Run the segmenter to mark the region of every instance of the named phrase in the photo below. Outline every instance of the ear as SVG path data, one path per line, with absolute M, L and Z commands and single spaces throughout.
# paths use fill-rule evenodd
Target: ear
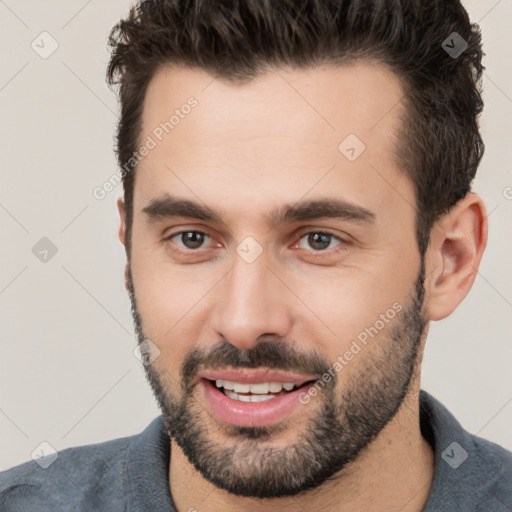
M 439 320 L 449 316 L 464 299 L 473 285 L 487 241 L 488 229 L 486 210 L 482 200 L 477 194 L 469 192 L 467 196 L 454 205 L 451 210 L 435 223 L 431 233 L 430 242 L 426 256 L 426 282 L 425 314 L 428 320 Z
M 118 210 L 120 218 L 120 226 L 118 231 L 118 235 L 119 239 L 126 249 L 126 215 L 124 206 L 124 202 L 122 198 L 118 198 L 117 203 Z M 126 289 L 130 292 L 131 288 L 130 284 L 129 271 L 129 266 L 131 262 L 127 261 L 124 272 L 125 284 Z

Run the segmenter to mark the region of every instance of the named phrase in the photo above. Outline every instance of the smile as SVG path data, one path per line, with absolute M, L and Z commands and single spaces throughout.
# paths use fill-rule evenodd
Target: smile
M 219 379 L 214 379 L 201 378 L 199 387 L 208 406 L 216 418 L 225 423 L 240 426 L 262 426 L 274 424 L 281 421 L 295 409 L 302 405 L 298 399 L 299 394 L 315 383 L 311 380 L 296 383 L 275 381 L 251 383 Z

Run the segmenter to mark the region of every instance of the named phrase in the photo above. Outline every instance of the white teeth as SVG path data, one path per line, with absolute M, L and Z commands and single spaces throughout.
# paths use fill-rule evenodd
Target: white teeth
M 234 390 L 235 383 L 230 381 L 223 381 L 221 380 L 222 385 L 220 387 L 223 387 L 226 390 Z M 219 385 L 217 383 L 217 387 L 219 387 Z
M 253 384 L 245 384 L 219 379 L 215 381 L 218 388 L 224 388 L 224 390 L 230 390 L 236 393 L 250 393 L 260 395 L 265 395 L 269 393 L 280 393 L 284 388 L 286 391 L 290 391 L 296 386 L 292 383 L 270 382 Z
M 250 391 L 251 386 L 248 384 L 234 383 L 234 391 L 237 393 L 249 393 Z
M 278 382 L 270 382 L 269 385 L 269 391 L 272 392 L 280 392 L 283 388 L 282 383 Z
M 236 400 L 247 402 L 260 402 L 277 398 L 273 395 L 240 395 L 234 391 L 225 390 L 225 394 L 230 398 Z
M 250 391 L 251 393 L 258 394 L 267 394 L 269 391 L 269 384 L 267 383 L 258 383 L 260 384 L 255 384 L 249 385 Z M 236 387 L 235 385 L 235 389 L 236 391 Z

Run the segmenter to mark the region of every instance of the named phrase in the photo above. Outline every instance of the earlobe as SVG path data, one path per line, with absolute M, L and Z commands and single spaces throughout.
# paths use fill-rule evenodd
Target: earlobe
M 119 239 L 124 246 L 125 244 L 125 238 L 126 230 L 125 215 L 124 202 L 122 198 L 118 198 L 117 203 L 118 210 L 120 218 L 120 226 L 118 232 Z
M 440 320 L 450 315 L 468 294 L 474 282 L 481 259 L 486 246 L 488 225 L 485 207 L 481 198 L 474 193 L 470 193 L 461 200 L 435 224 L 431 234 L 431 242 L 427 255 L 427 275 L 430 275 L 426 287 L 425 313 L 428 320 Z

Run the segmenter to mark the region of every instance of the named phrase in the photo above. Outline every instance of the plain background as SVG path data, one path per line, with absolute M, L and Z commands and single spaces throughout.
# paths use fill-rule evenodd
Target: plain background
M 0 355 L 0 468 L 5 469 L 26 460 L 43 440 L 58 449 L 139 433 L 159 412 L 138 360 L 132 353 L 136 345 L 129 303 L 123 280 L 124 250 L 117 238 L 118 219 L 115 202 L 122 192 L 121 185 L 100 201 L 92 196 L 93 187 L 100 186 L 116 171 L 113 142 L 117 108 L 116 98 L 103 81 L 107 60 L 106 39 L 111 27 L 128 11 L 129 0 L 62 0 L 56 1 L 0 0 L 0 42 L 3 48 L 0 75 L 0 130 L 1 150 L 0 225 L 2 245 L 0 271 L 1 350 Z M 512 269 L 512 187 L 512 74 L 510 54 L 512 39 L 512 0 L 474 0 L 465 2 L 473 21 L 481 23 L 484 39 L 485 63 L 484 90 L 485 110 L 481 123 L 486 152 L 473 189 L 483 197 L 488 209 L 490 227 L 489 244 L 472 292 L 451 317 L 431 325 L 423 368 L 423 386 L 450 409 L 465 428 L 512 450 Z M 30 46 L 44 30 L 58 42 L 58 50 L 44 60 Z M 58 253 L 44 264 L 31 251 L 40 238 L 47 237 L 56 245 Z

